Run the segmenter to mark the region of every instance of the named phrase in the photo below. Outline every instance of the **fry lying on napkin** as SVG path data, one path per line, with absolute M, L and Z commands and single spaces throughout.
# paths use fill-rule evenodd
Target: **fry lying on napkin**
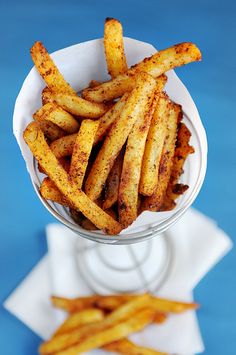
M 136 295 L 132 294 L 127 294 L 123 295 L 117 295 L 103 296 L 97 295 L 73 299 L 52 296 L 52 301 L 53 305 L 63 309 L 69 313 L 68 317 L 65 321 L 56 331 L 50 340 L 47 341 L 40 346 L 40 354 L 45 355 L 53 354 L 74 355 L 97 348 L 102 348 L 108 351 L 117 352 L 122 354 L 151 355 L 163 355 L 165 354 L 151 349 L 138 346 L 126 338 L 131 334 L 139 331 L 153 322 L 158 323 L 163 323 L 168 316 L 168 313 L 180 313 L 188 310 L 195 309 L 199 306 L 195 303 L 186 303 L 173 301 L 156 297 L 149 294 Z

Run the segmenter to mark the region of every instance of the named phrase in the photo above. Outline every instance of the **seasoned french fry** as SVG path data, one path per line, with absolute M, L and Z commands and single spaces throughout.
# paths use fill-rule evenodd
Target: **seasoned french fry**
M 71 299 L 62 297 L 54 296 L 51 297 L 51 301 L 54 307 L 60 308 L 70 313 L 72 313 L 84 310 L 90 308 L 94 308 L 97 300 L 102 296 L 96 295 L 91 295 L 93 296 L 82 297 Z
M 192 302 L 193 303 L 180 302 L 172 300 L 151 296 L 150 305 L 154 310 L 158 312 L 177 313 L 181 313 L 189 310 L 193 310 L 198 308 L 200 306 L 196 303 Z
M 141 171 L 143 154 L 144 152 L 146 140 L 151 120 L 156 107 L 157 102 L 158 101 L 154 99 L 150 108 L 144 115 L 139 117 L 136 121 L 128 138 L 126 146 L 122 169 L 118 194 L 118 199 L 119 221 L 124 229 L 127 227 L 137 218 L 138 210 L 138 194 Z
M 99 103 L 91 102 L 84 99 L 79 96 L 75 95 L 66 92 L 60 91 L 56 91 L 58 92 L 46 90 L 43 94 L 43 97 L 46 102 L 54 101 L 62 108 L 73 115 L 77 116 L 81 116 L 87 118 L 96 119 L 103 115 L 109 108 L 109 106 Z
M 163 95 L 164 96 L 158 98 L 157 106 L 152 119 L 148 133 L 145 149 L 143 157 L 141 174 L 139 187 L 139 191 L 142 195 L 151 196 L 154 192 L 157 186 L 158 182 L 158 173 L 164 141 L 166 136 L 167 127 L 168 111 L 168 106 L 170 106 L 170 103 L 167 97 Z
M 42 91 L 41 97 L 42 103 L 42 105 L 44 105 L 50 102 L 54 102 L 53 101 L 50 96 L 50 92 L 51 92 L 49 88 L 46 86 Z
M 111 127 L 113 123 L 113 122 L 117 120 L 119 116 L 121 111 L 123 108 L 128 96 L 128 94 L 124 94 L 122 98 L 108 111 L 99 119 L 100 124 L 96 133 L 94 141 L 94 144 L 96 144 L 101 140 Z M 54 141 L 52 145 L 50 147 L 58 159 L 59 158 L 71 155 L 73 150 L 74 145 L 76 138 L 77 134 L 71 134 L 73 135 L 68 135 L 63 137 L 61 136 L 63 138 Z M 64 135 L 64 133 L 61 134 Z
M 122 24 L 117 20 L 113 18 L 108 18 L 105 20 L 104 33 L 104 46 L 107 65 L 108 71 L 112 78 L 114 78 L 119 75 L 125 73 L 128 69 L 126 61 L 124 49 L 123 34 Z
M 156 85 L 156 81 L 150 76 L 144 73 L 141 73 L 136 87 L 127 100 L 120 115 L 118 120 L 115 121 L 107 135 L 105 140 L 92 167 L 89 175 L 85 184 L 85 189 L 86 193 L 92 200 L 96 200 L 100 195 L 106 180 L 117 156 L 118 155 L 131 131 L 134 124 L 138 118 L 143 116 L 147 112 L 152 101 L 154 92 Z
M 96 307 L 103 309 L 107 311 L 112 311 L 117 308 L 124 303 L 134 299 L 138 295 L 131 295 L 126 294 L 124 295 L 112 295 L 106 296 L 96 295 L 85 297 L 81 297 L 73 299 L 69 299 L 55 296 L 52 296 L 51 299 L 53 305 L 66 311 L 70 313 L 76 312 L 84 309 Z
M 99 121 L 95 121 L 87 119 L 82 121 L 81 126 L 76 138 L 71 159 L 71 164 L 69 174 L 76 184 L 79 189 L 81 189 L 83 183 L 84 177 L 88 163 L 89 156 L 90 156 L 96 133 L 97 129 L 99 125 Z
M 68 334 L 59 335 L 41 345 L 40 349 L 40 353 L 45 355 L 65 349 L 81 341 L 86 338 L 92 334 L 96 334 L 121 322 L 127 319 L 132 318 L 139 311 L 145 309 L 147 305 L 150 301 L 150 295 L 145 294 L 136 296 L 134 300 L 132 300 L 121 306 L 113 312 L 108 315 L 104 320 L 95 324 L 85 325 L 83 327 L 79 327 L 79 333 L 77 329 L 76 329 Z M 155 315 L 155 311 L 152 311 L 152 319 Z M 96 294 L 94 297 L 96 298 Z
M 167 319 L 168 315 L 167 317 L 167 313 L 163 312 L 161 312 L 157 311 L 155 314 L 155 316 L 153 322 L 154 323 L 160 324 L 164 323 Z
M 91 80 L 89 84 L 89 88 L 93 88 L 101 84 L 102 83 L 96 80 Z
M 121 151 L 116 159 L 114 164 L 109 174 L 106 182 L 105 191 L 105 197 L 103 202 L 102 207 L 105 210 L 111 207 L 116 203 L 118 199 L 118 195 L 120 180 L 122 170 L 123 160 L 124 153 Z
M 78 132 L 79 128 L 79 124 L 75 118 L 70 114 L 64 110 L 55 103 L 53 102 L 49 102 L 43 106 L 36 112 L 34 113 L 33 118 L 38 121 L 48 121 L 52 122 L 62 129 L 66 132 L 70 134 L 77 132 Z
M 78 189 L 75 183 L 71 180 L 66 172 L 60 164 L 48 145 L 40 128 L 37 122 L 31 122 L 27 127 L 23 135 L 25 140 L 33 154 L 48 175 L 68 201 L 77 209 L 78 209 L 100 229 L 104 230 L 109 234 L 117 234 L 120 232 L 121 228 L 120 224 L 112 218 L 86 196 L 82 191 Z
M 121 354 L 128 355 L 169 355 L 166 353 L 161 352 L 148 348 L 139 346 L 127 339 L 123 339 L 119 340 L 103 346 L 103 349 L 107 351 L 114 352 Z
M 166 313 L 180 313 L 190 309 L 194 309 L 198 308 L 198 304 L 192 303 L 180 302 L 168 299 L 160 298 L 152 295 L 144 296 L 144 298 L 139 299 L 140 295 L 134 294 L 123 294 L 119 295 L 108 295 L 110 296 L 94 295 L 90 296 L 71 299 L 53 296 L 51 298 L 53 305 L 66 311 L 70 313 L 76 312 L 84 309 L 97 307 L 106 311 L 112 311 L 118 308 L 126 303 L 128 310 L 125 307 L 125 311 L 131 314 L 130 311 L 134 306 L 134 303 L 130 303 L 130 301 L 138 300 L 135 304 L 139 307 L 142 301 L 144 307 L 153 307 L 157 313 L 163 312 Z
M 50 148 L 54 154 L 57 158 L 60 158 L 72 155 L 73 150 L 77 135 L 77 133 L 74 134 L 65 136 L 58 139 L 54 141 L 53 142 L 50 146 Z
M 183 172 L 183 166 L 185 161 L 189 154 L 194 153 L 194 148 L 188 144 L 191 136 L 191 133 L 184 123 L 180 122 L 178 128 L 177 139 L 174 158 L 171 173 L 170 179 L 165 195 L 162 207 L 160 208 L 163 210 L 170 210 L 174 208 L 176 204 L 175 200 L 188 189 L 188 185 L 178 184 L 178 180 Z
M 105 113 L 99 120 L 100 123 L 96 134 L 94 144 L 98 143 L 101 139 L 102 140 L 109 130 L 114 122 L 117 120 L 129 96 L 129 93 L 125 93 L 122 97 L 114 106 L 110 108 L 110 110 Z
M 52 180 L 49 179 L 51 178 L 46 177 L 42 182 L 40 188 L 40 193 L 44 199 L 53 201 L 54 202 L 58 203 L 65 206 L 69 206 L 70 205 L 64 196 L 56 186 Z
M 137 332 L 141 330 L 146 326 L 151 323 L 154 316 L 154 312 L 150 309 L 145 309 L 132 316 L 132 318 L 127 319 L 122 322 L 113 325 L 108 328 L 101 331 L 97 333 L 91 333 L 85 338 L 75 344 L 75 345 L 58 352 L 58 355 L 76 355 L 80 353 L 86 352 L 93 349 L 101 347 L 111 342 L 116 341 L 122 339 L 131 334 Z
M 74 329 L 87 324 L 94 323 L 100 321 L 104 319 L 104 315 L 103 311 L 98 309 L 92 308 L 84 310 L 72 314 L 68 317 L 62 325 L 58 328 L 54 334 L 54 336 L 56 336 L 62 334 L 67 333 Z
M 147 58 L 132 68 L 128 70 L 126 74 L 120 75 L 110 81 L 104 83 L 94 88 L 90 88 L 83 91 L 83 97 L 90 101 L 99 102 L 109 101 L 120 96 L 127 91 L 131 91 L 135 84 L 135 74 L 140 71 L 143 71 L 156 78 L 167 71 L 176 67 L 184 65 L 192 62 L 201 60 L 201 51 L 192 43 L 188 42 L 184 42 L 160 51 L 149 58 Z
M 62 91 L 73 95 L 77 95 L 76 94 L 75 90 L 67 83 L 55 64 L 44 46 L 40 41 L 35 42 L 30 51 L 32 59 L 39 73 L 45 81 L 47 85 L 51 90 L 56 91 Z
M 41 120 L 39 123 L 41 129 L 45 135 L 50 141 L 54 141 L 58 139 L 63 137 L 65 134 L 65 132 L 59 127 L 52 122 L 48 121 Z
M 141 210 L 158 211 L 161 207 L 165 193 L 167 187 L 169 182 L 173 160 L 175 147 L 177 127 L 177 123 L 180 115 L 182 115 L 182 110 L 180 106 L 176 104 L 172 104 L 169 113 L 168 121 L 167 126 L 167 134 L 163 148 L 162 155 L 159 168 L 158 178 L 158 182 L 157 187 L 153 195 L 146 197 L 143 201 L 141 206 Z

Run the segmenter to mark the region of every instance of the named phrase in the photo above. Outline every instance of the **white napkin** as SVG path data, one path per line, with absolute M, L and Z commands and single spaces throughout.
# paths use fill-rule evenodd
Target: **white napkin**
M 61 296 L 73 297 L 81 295 L 89 295 L 91 291 L 79 273 L 76 258 L 76 247 L 79 237 L 63 226 L 58 224 L 52 224 L 47 227 L 47 237 L 49 253 L 40 261 L 21 284 L 4 303 L 5 308 L 15 315 L 38 335 L 44 339 L 48 338 L 65 317 L 65 312 L 53 309 L 48 299 L 52 293 Z M 166 282 L 158 292 L 159 296 L 166 297 L 188 301 L 192 301 L 192 290 L 205 274 L 211 268 L 231 249 L 232 243 L 228 236 L 218 228 L 215 222 L 195 210 L 190 209 L 177 224 L 168 231 L 168 237 L 172 242 L 175 258 L 171 272 Z M 149 327 L 142 332 L 131 336 L 137 343 L 171 353 L 176 353 L 184 355 L 202 352 L 204 348 L 199 330 L 195 312 L 187 312 L 180 315 L 173 315 L 162 325 L 154 325 Z

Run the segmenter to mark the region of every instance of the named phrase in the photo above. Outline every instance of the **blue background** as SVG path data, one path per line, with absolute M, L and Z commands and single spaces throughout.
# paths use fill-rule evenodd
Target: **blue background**
M 54 220 L 37 199 L 32 187 L 21 155 L 12 133 L 12 117 L 14 102 L 26 75 L 32 66 L 29 49 L 35 40 L 42 40 L 50 52 L 73 44 L 102 36 L 104 17 L 118 17 L 123 23 L 125 35 L 152 43 L 160 49 L 182 41 L 193 41 L 202 49 L 203 61 L 178 69 L 177 73 L 189 89 L 196 103 L 208 134 L 209 146 L 209 162 L 206 180 L 195 206 L 208 215 L 214 218 L 225 231 L 235 240 L 236 163 L 235 159 L 236 145 L 235 139 L 236 125 L 236 68 L 235 64 L 236 52 L 235 40 L 236 32 L 236 6 L 234 1 L 227 0 L 223 1 L 191 1 L 117 0 L 84 1 L 78 0 L 5 1 L 0 0 L 0 125 L 1 176 L 0 271 L 0 303 L 4 300 L 40 259 L 46 251 L 44 226 Z M 205 354 L 226 355 L 236 355 L 236 286 L 235 281 L 236 259 L 234 249 L 203 279 L 195 291 L 195 298 L 203 307 L 197 312 L 206 349 Z M 2 308 L 0 312 L 0 353 L 6 355 L 34 354 L 41 340 L 19 321 Z

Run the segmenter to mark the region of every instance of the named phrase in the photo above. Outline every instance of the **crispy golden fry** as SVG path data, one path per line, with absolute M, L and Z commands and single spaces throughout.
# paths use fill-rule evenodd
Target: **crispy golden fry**
M 99 102 L 109 101 L 120 96 L 127 91 L 131 91 L 135 84 L 135 79 L 134 77 L 137 72 L 142 71 L 146 72 L 156 78 L 167 71 L 176 67 L 184 65 L 192 62 L 201 60 L 201 51 L 192 43 L 184 42 L 160 51 L 149 58 L 147 58 L 132 68 L 128 70 L 126 74 L 120 75 L 110 81 L 104 83 L 94 88 L 90 88 L 83 91 L 83 97 L 90 101 Z
M 118 199 L 119 221 L 124 229 L 127 227 L 137 218 L 138 212 L 138 194 L 141 171 L 143 154 L 144 152 L 146 141 L 147 136 L 151 120 L 157 104 L 157 100 L 153 100 L 152 105 L 144 115 L 139 117 L 136 121 L 128 138 L 126 146 L 122 169 L 118 194 Z
M 73 115 L 77 116 L 81 116 L 87 118 L 96 119 L 103 115 L 109 108 L 109 106 L 99 103 L 91 102 L 84 99 L 79 96 L 68 93 L 62 91 L 58 92 L 46 90 L 43 94 L 43 97 L 46 102 L 54 101 L 62 108 Z
M 79 327 L 79 333 L 77 329 L 76 329 L 68 334 L 59 335 L 41 345 L 40 350 L 40 354 L 50 354 L 67 348 L 81 341 L 86 338 L 92 334 L 96 334 L 121 322 L 127 319 L 132 318 L 138 311 L 143 310 L 150 300 L 150 296 L 146 294 L 136 296 L 134 300 L 132 300 L 121 306 L 113 312 L 108 315 L 104 320 L 95 324 L 85 325 L 83 327 Z M 152 311 L 152 317 L 153 319 L 156 311 Z M 97 298 L 96 294 L 94 297 Z
M 72 87 L 67 83 L 50 56 L 46 49 L 42 43 L 38 41 L 39 42 L 35 42 L 30 51 L 32 59 L 39 73 L 45 81 L 47 85 L 51 90 L 56 91 L 62 91 L 76 96 L 76 93 Z
M 99 119 L 100 123 L 95 137 L 95 141 L 94 144 L 98 143 L 101 139 L 102 140 L 109 130 L 114 122 L 118 119 L 120 115 L 129 96 L 129 94 L 125 93 L 119 101 L 112 107 Z
M 79 327 L 87 324 L 94 323 L 100 321 L 104 319 L 104 315 L 103 311 L 98 309 L 92 308 L 84 310 L 71 314 L 65 321 L 57 330 L 54 335 L 55 336 L 62 334 L 67 333 Z
M 103 309 L 107 311 L 112 311 L 117 308 L 124 303 L 133 299 L 138 295 L 130 295 L 124 294 L 126 295 L 112 295 L 106 296 L 96 295 L 85 297 L 81 297 L 73 299 L 70 299 L 54 296 L 51 297 L 52 304 L 57 307 L 61 308 L 70 313 L 76 312 L 84 309 L 96 307 Z
M 71 180 L 66 172 L 60 164 L 55 156 L 49 147 L 39 126 L 36 122 L 32 122 L 27 127 L 23 135 L 26 143 L 27 143 L 33 154 L 50 178 L 65 197 L 74 208 L 78 209 L 100 229 L 104 230 L 109 234 L 118 234 L 121 230 L 120 224 L 103 211 L 103 210 L 90 200 L 82 191 L 78 189 L 75 183 Z
M 70 166 L 70 159 L 67 159 L 67 157 L 61 157 L 63 158 L 59 158 L 58 160 L 64 169 L 68 172 L 69 172 Z M 41 167 L 39 163 L 38 164 L 38 169 L 40 173 L 46 174 L 42 167 Z
M 93 296 L 82 297 L 71 299 L 62 297 L 54 296 L 51 297 L 51 301 L 54 307 L 60 308 L 70 313 L 81 311 L 89 308 L 93 308 L 97 306 L 95 306 L 96 301 L 102 296 L 96 295 L 91 295 Z
M 181 313 L 189 310 L 193 310 L 198 308 L 200 306 L 196 303 L 192 302 L 193 303 L 180 302 L 172 300 L 151 296 L 151 302 L 150 306 L 155 310 L 158 312 L 177 313 Z
M 58 203 L 65 206 L 70 206 L 70 205 L 64 196 L 57 187 L 51 179 L 47 177 L 42 181 L 40 188 L 40 193 L 44 199 L 53 201 L 54 202 Z
M 163 312 L 161 312 L 157 311 L 155 314 L 155 316 L 153 322 L 154 323 L 161 324 L 165 322 L 166 321 L 168 316 L 167 313 Z
M 117 20 L 113 18 L 108 18 L 105 20 L 104 33 L 104 46 L 108 72 L 111 76 L 113 78 L 121 74 L 124 74 L 128 69 L 124 50 L 123 33 L 122 24 Z
M 91 80 L 89 84 L 89 88 L 93 88 L 101 84 L 102 83 L 96 80 Z
M 132 316 L 132 318 L 127 319 L 117 324 L 113 325 L 109 328 L 102 330 L 96 334 L 91 333 L 84 339 L 74 345 L 59 352 L 58 351 L 58 355 L 76 355 L 80 353 L 86 352 L 93 349 L 101 347 L 114 341 L 120 340 L 133 333 L 138 332 L 151 323 L 154 316 L 154 312 L 149 309 L 145 309 Z
M 188 144 L 191 136 L 191 133 L 184 123 L 180 122 L 178 128 L 177 139 L 174 158 L 172 167 L 170 180 L 166 191 L 162 207 L 160 208 L 163 210 L 170 210 L 174 208 L 176 204 L 175 199 L 179 197 L 182 194 L 188 189 L 188 185 L 179 184 L 178 181 L 180 177 L 183 172 L 183 166 L 188 155 L 194 153 L 194 148 Z
M 49 88 L 46 86 L 42 91 L 41 99 L 42 101 L 42 105 L 44 105 L 50 102 L 54 102 L 53 101 L 50 97 L 50 94 L 49 93 L 51 92 Z
M 118 120 L 115 121 L 107 135 L 104 142 L 92 167 L 89 175 L 85 184 L 85 189 L 86 193 L 92 200 L 96 200 L 100 195 L 106 180 L 115 160 L 118 155 L 131 131 L 134 124 L 138 118 L 143 116 L 148 110 L 152 101 L 153 95 L 156 85 L 156 81 L 150 76 L 144 73 L 141 73 L 136 87 L 127 100 L 120 115 Z
M 71 164 L 69 174 L 76 183 L 78 188 L 81 189 L 83 182 L 88 163 L 94 141 L 94 138 L 99 125 L 99 121 L 95 121 L 87 119 L 82 121 L 81 126 L 76 138 L 71 159 Z
M 110 81 L 101 84 L 93 88 L 87 88 L 82 91 L 82 97 L 89 101 L 99 103 L 104 102 L 108 102 L 114 99 L 121 97 L 124 93 L 132 91 L 135 87 L 136 83 L 136 73 L 131 72 L 130 73 L 128 69 L 128 72 L 124 74 L 118 76 Z
M 153 195 L 146 197 L 143 201 L 141 206 L 141 210 L 158 211 L 161 207 L 165 193 L 170 177 L 174 154 L 176 138 L 177 128 L 177 123 L 180 115 L 182 115 L 182 111 L 180 106 L 176 104 L 172 104 L 169 113 L 168 121 L 167 126 L 167 134 L 163 148 L 162 155 L 159 168 L 158 178 L 158 182 L 157 187 Z
M 104 346 L 103 349 L 107 351 L 114 352 L 121 354 L 128 355 L 169 355 L 166 353 L 160 352 L 152 349 L 139 346 L 127 339 L 122 339 L 111 343 Z
M 157 186 L 158 180 L 158 173 L 164 142 L 166 136 L 167 126 L 168 112 L 170 103 L 167 97 L 163 95 L 164 96 L 158 98 L 157 106 L 152 119 L 148 133 L 145 149 L 143 157 L 141 174 L 139 187 L 139 191 L 142 195 L 151 196 L 154 192 Z
M 117 120 L 123 108 L 129 94 L 124 94 L 122 98 L 108 111 L 99 119 L 100 123 L 94 139 L 94 144 L 97 144 L 105 135 L 112 126 L 113 122 Z M 73 150 L 74 145 L 76 138 L 77 134 L 68 135 L 63 137 L 64 133 L 62 133 L 61 138 L 57 140 L 54 140 L 53 144 L 50 147 L 58 159 L 59 158 L 71 155 Z
M 36 112 L 35 112 L 33 116 L 35 120 L 40 121 L 51 121 L 66 132 L 70 134 L 77 132 L 78 132 L 79 128 L 79 124 L 75 118 L 70 114 L 64 110 L 54 102 L 49 102 L 43 106 Z
M 57 158 L 60 158 L 72 155 L 73 150 L 77 135 L 77 133 L 74 134 L 65 136 L 58 139 L 54 141 L 53 142 L 50 146 L 50 148 L 54 154 Z
M 58 139 L 63 137 L 65 134 L 65 132 L 59 127 L 52 122 L 48 121 L 43 121 L 45 120 L 40 121 L 40 122 L 37 120 L 39 123 L 41 129 L 45 135 L 50 141 L 54 141 Z
M 123 160 L 124 153 L 121 151 L 116 159 L 114 164 L 109 174 L 106 182 L 105 191 L 105 197 L 103 202 L 102 207 L 105 210 L 111 207 L 116 203 L 118 199 L 118 195 L 120 180 L 122 170 Z
M 66 311 L 70 313 L 76 312 L 84 309 L 91 308 L 97 308 L 102 309 L 106 311 L 112 311 L 118 308 L 126 303 L 128 306 L 128 313 L 130 308 L 130 301 L 133 301 L 140 297 L 140 295 L 134 294 L 123 294 L 119 295 L 112 295 L 106 296 L 98 295 L 94 295 L 86 297 L 82 297 L 73 299 L 69 299 L 55 296 L 51 297 L 53 305 Z M 198 308 L 198 304 L 194 303 L 178 302 L 173 300 L 165 299 L 154 296 L 148 295 L 148 297 L 144 294 L 144 298 L 138 301 L 138 307 L 142 301 L 143 303 L 143 307 L 153 307 L 157 313 L 163 312 L 166 313 L 179 313 L 185 311 L 189 309 L 194 309 Z M 133 302 L 132 305 L 133 308 Z

